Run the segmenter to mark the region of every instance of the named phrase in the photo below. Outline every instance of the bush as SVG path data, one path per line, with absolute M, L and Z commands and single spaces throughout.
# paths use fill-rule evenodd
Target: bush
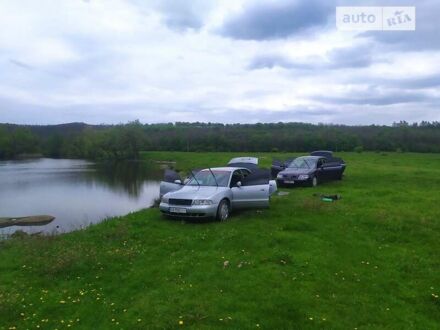
M 354 149 L 354 151 L 358 153 L 362 153 L 364 149 L 363 146 L 356 146 Z

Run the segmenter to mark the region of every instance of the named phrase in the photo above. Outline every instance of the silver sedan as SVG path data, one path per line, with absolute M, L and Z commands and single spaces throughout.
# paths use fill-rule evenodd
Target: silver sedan
M 267 171 L 258 169 L 252 170 L 242 167 L 218 167 L 214 168 L 203 169 L 192 175 L 190 179 L 184 185 L 178 180 L 171 182 L 161 182 L 161 197 L 160 209 L 162 213 L 170 216 L 193 217 L 213 217 L 221 221 L 228 219 L 230 212 L 233 210 L 245 208 L 268 208 L 270 196 L 276 189 L 276 182 L 269 180 L 269 174 Z

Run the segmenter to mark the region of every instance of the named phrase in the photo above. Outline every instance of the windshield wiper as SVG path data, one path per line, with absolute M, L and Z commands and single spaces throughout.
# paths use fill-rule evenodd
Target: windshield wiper
M 190 170 L 190 172 L 192 176 L 197 183 L 200 188 L 200 184 L 196 178 L 192 170 Z
M 214 174 L 211 169 L 210 167 L 209 170 L 210 172 L 214 178 L 217 188 L 218 187 L 218 183 Z

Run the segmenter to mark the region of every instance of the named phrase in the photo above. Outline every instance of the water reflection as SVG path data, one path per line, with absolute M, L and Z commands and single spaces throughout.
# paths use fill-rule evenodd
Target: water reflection
M 40 231 L 49 232 L 54 231 L 61 232 L 73 230 L 86 225 L 97 222 L 107 217 L 126 214 L 132 211 L 151 206 L 159 192 L 159 181 L 163 172 L 145 162 L 122 162 L 107 164 L 97 164 L 83 160 L 49 159 L 37 159 L 35 160 L 6 161 L 0 162 L 0 217 L 16 217 L 43 214 L 50 214 L 57 218 L 51 223 L 42 227 L 12 227 L 0 230 L 0 233 L 9 234 L 18 229 L 24 230 L 30 233 Z
M 89 179 L 93 182 L 98 181 L 103 184 L 108 186 L 114 190 L 122 190 L 133 197 L 139 197 L 143 190 L 144 181 L 152 178 L 161 179 L 163 171 L 149 163 L 138 161 L 128 161 L 126 162 L 121 162 L 100 164 L 94 165 L 95 171 L 88 173 L 87 179 Z

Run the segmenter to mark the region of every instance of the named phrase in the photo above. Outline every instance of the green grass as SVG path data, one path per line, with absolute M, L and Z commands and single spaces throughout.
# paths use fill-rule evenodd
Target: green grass
M 34 237 L 16 238 L 0 243 L 0 329 L 18 328 L 63 329 L 68 327 L 106 329 L 184 328 L 205 329 L 215 328 L 316 329 L 438 329 L 440 322 L 440 155 L 424 154 L 342 153 L 348 165 L 344 180 L 312 188 L 283 189 L 290 194 L 272 197 L 270 210 L 236 212 L 228 222 L 189 223 L 163 219 L 157 209 L 149 209 L 106 221 L 88 229 L 54 237 Z M 199 167 L 221 165 L 237 153 L 187 153 L 149 152 L 142 155 L 147 159 L 177 161 L 176 168 L 183 170 Z M 325 203 L 312 196 L 314 192 L 342 194 L 343 199 L 334 203 Z M 287 157 L 288 155 L 258 154 L 266 167 L 270 164 L 272 156 Z

